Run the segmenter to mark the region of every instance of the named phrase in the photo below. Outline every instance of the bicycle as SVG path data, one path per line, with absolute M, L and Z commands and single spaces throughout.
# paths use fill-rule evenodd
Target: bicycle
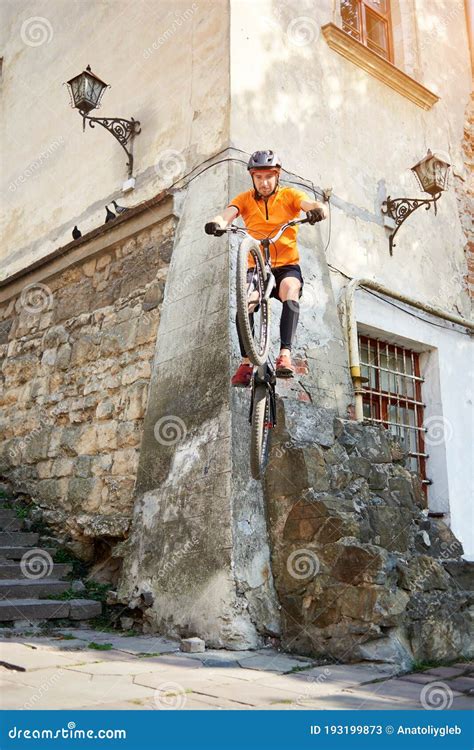
M 258 241 L 246 230 L 233 224 L 226 228 L 219 230 L 219 236 L 224 233 L 239 234 L 244 237 L 239 246 L 237 261 L 237 314 L 245 349 L 248 357 L 255 368 L 253 373 L 249 419 L 251 426 L 250 455 L 251 476 L 258 480 L 262 479 L 268 462 L 270 430 L 276 425 L 276 378 L 273 366 L 268 360 L 270 341 L 270 295 L 276 283 L 271 267 L 270 244 L 277 241 L 288 227 L 309 222 L 308 218 L 292 220 L 283 224 L 274 236 L 269 235 Z M 249 253 L 255 261 L 253 276 L 249 284 L 247 277 L 249 269 L 248 260 Z M 250 314 L 254 315 L 260 309 L 260 316 L 258 330 L 258 339 L 255 340 L 255 321 L 250 319 Z M 263 246 L 264 256 L 259 249 Z

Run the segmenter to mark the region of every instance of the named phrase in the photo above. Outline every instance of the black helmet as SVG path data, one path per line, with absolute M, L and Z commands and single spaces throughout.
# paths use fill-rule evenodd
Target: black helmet
M 248 170 L 255 169 L 282 168 L 281 160 L 275 152 L 271 150 L 264 150 L 262 151 L 257 151 L 252 154 L 249 160 L 247 167 Z

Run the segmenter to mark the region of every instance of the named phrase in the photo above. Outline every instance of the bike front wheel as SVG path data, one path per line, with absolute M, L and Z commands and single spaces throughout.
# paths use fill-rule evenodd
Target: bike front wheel
M 270 342 L 270 301 L 264 299 L 264 295 L 267 278 L 267 272 L 260 248 L 257 242 L 250 238 L 245 238 L 240 245 L 238 253 L 237 268 L 237 311 L 239 326 L 247 356 L 255 366 L 261 366 L 267 361 Z M 247 280 L 248 263 L 249 255 L 253 258 L 255 265 L 255 274 L 256 290 L 258 294 L 258 319 L 252 327 L 249 309 L 249 286 Z
M 270 438 L 270 431 L 272 426 L 271 417 L 271 404 L 270 393 L 268 387 L 264 385 L 256 385 L 254 394 L 251 427 L 250 462 L 251 474 L 254 479 L 262 480 L 268 461 Z

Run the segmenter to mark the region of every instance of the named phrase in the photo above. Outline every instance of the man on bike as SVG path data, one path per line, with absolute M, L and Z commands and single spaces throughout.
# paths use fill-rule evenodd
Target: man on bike
M 258 240 L 268 236 L 283 224 L 298 217 L 301 210 L 305 211 L 311 225 L 328 217 L 328 210 L 323 203 L 310 199 L 303 191 L 279 185 L 281 162 L 276 153 L 270 150 L 255 151 L 251 156 L 247 168 L 252 178 L 253 188 L 236 196 L 221 213 L 205 225 L 206 234 L 222 235 L 224 229 L 240 215 L 243 219 L 250 234 Z M 297 227 L 289 227 L 276 243 L 270 245 L 271 264 L 276 283 L 271 295 L 282 301 L 282 312 L 280 322 L 280 332 L 281 346 L 279 355 L 276 360 L 276 377 L 292 377 L 295 369 L 291 360 L 291 350 L 299 318 L 299 301 L 304 283 L 299 262 L 299 254 L 297 244 Z M 250 385 L 253 369 L 245 351 L 239 325 L 236 319 L 242 361 L 231 380 L 232 385 L 244 387 Z M 249 284 L 252 273 L 250 269 Z

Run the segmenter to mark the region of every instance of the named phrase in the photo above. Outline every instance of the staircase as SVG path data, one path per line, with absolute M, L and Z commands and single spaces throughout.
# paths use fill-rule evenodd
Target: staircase
M 72 584 L 71 580 L 63 580 L 72 572 L 72 565 L 67 563 L 53 563 L 53 555 L 57 550 L 39 545 L 39 534 L 23 530 L 24 522 L 18 518 L 15 510 L 9 507 L 10 503 L 0 497 L 0 622 L 21 625 L 32 625 L 44 620 L 67 619 L 73 621 L 89 619 L 100 615 L 102 611 L 101 603 L 95 600 L 79 599 L 64 600 L 53 598 L 69 590 Z

